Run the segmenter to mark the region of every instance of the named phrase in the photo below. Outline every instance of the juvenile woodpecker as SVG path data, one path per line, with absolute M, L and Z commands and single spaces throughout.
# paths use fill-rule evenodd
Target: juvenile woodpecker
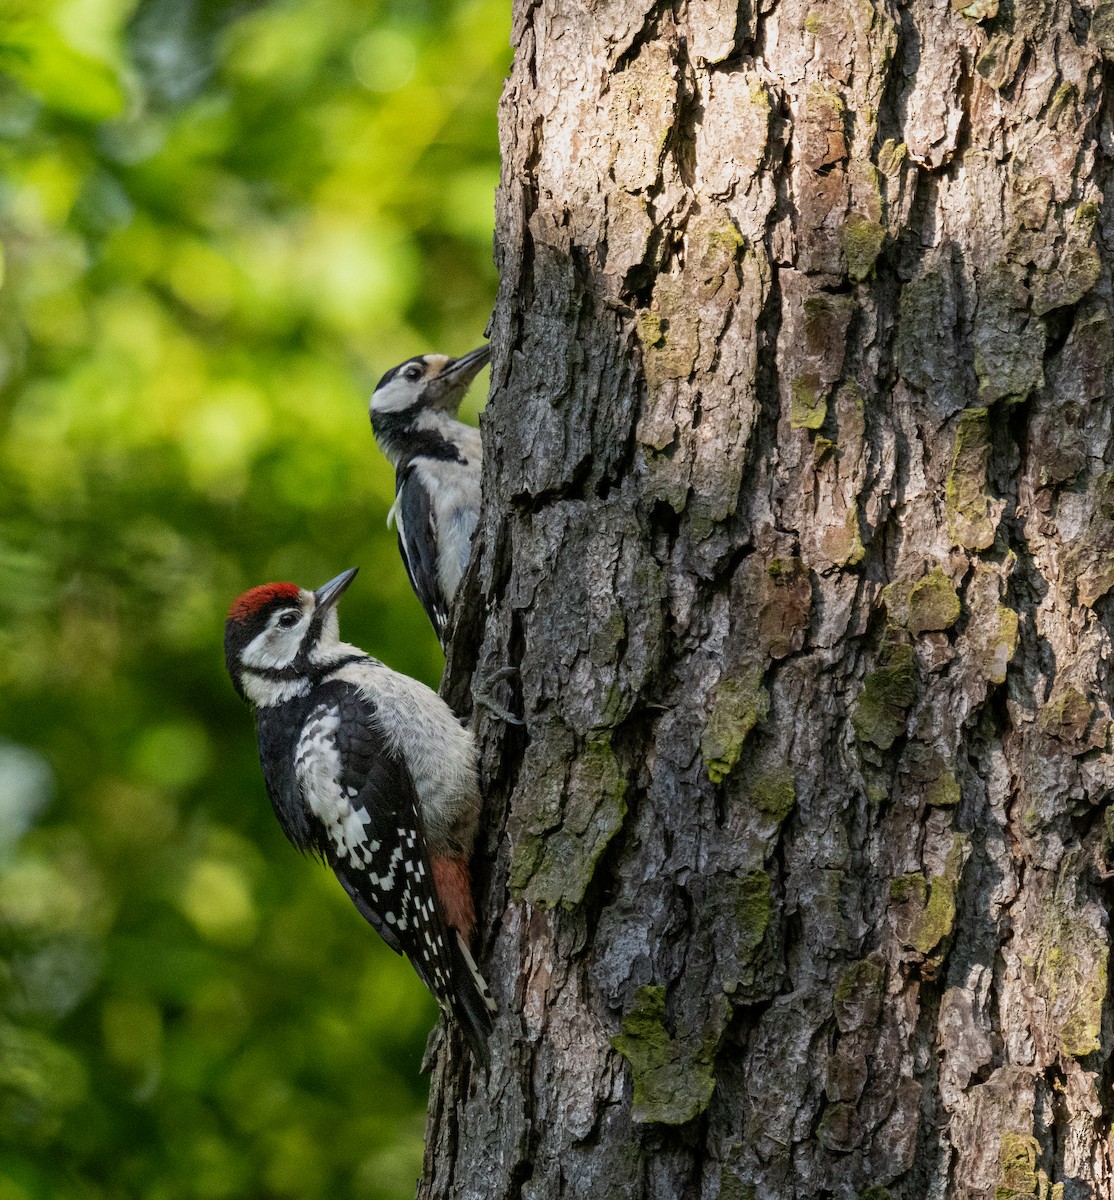
M 495 1007 L 469 949 L 475 923 L 469 864 L 478 824 L 480 800 L 474 741 L 441 698 L 420 682 L 396 672 L 339 637 L 336 603 L 357 573 L 352 568 L 312 593 L 291 583 L 271 583 L 247 591 L 232 604 L 225 629 L 225 660 L 236 690 L 255 710 L 260 758 L 269 798 L 287 838 L 300 850 L 318 856 L 330 866 L 356 906 L 392 949 L 405 955 L 445 1012 L 455 1017 L 482 1062 Z
M 377 444 L 396 470 L 396 498 L 387 520 L 396 523 L 400 550 L 411 584 L 443 645 L 453 599 L 468 564 L 472 539 L 480 513 L 482 452 L 480 431 L 456 419 L 457 412 L 471 382 L 491 357 L 487 345 L 455 359 L 440 354 L 415 357 L 389 370 L 378 383 L 370 400 L 370 420 Z

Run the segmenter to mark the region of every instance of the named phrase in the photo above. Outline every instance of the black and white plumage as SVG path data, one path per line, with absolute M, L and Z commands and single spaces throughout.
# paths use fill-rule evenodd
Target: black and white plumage
M 446 1013 L 456 1019 L 483 1062 L 495 1006 L 468 948 L 474 925 L 469 863 L 478 823 L 480 800 L 473 739 L 436 693 L 339 639 L 335 604 L 356 573 L 352 569 L 313 593 L 289 583 L 263 585 L 243 594 L 231 607 L 225 634 L 226 661 L 236 689 L 255 709 L 261 763 L 269 797 L 283 830 L 295 847 L 325 860 L 362 914 L 396 952 L 405 954 Z
M 407 360 L 386 373 L 374 390 L 369 407 L 374 439 L 396 470 L 396 499 L 388 519 L 397 525 L 400 551 L 412 586 L 443 644 L 452 603 L 468 563 L 481 505 L 482 446 L 479 430 L 458 420 L 456 414 L 471 382 L 491 357 L 486 345 L 455 360 L 443 355 L 425 355 Z

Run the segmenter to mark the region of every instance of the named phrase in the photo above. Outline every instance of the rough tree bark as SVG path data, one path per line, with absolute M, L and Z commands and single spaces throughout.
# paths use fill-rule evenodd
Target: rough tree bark
M 524 729 L 480 718 L 490 817 L 482 957 L 502 1011 L 489 1080 L 444 1054 L 435 1067 L 423 1197 L 526 1198 L 1106 1197 L 1114 1193 L 1108 919 L 1113 841 L 1110 662 L 1114 579 L 1113 325 L 1103 244 L 1111 119 L 1102 56 L 1114 50 L 1114 4 L 1039 0 L 835 0 L 809 5 L 796 0 L 515 0 L 513 69 L 503 99 L 493 391 L 485 419 L 486 509 L 446 683 L 451 693 L 515 665 Z

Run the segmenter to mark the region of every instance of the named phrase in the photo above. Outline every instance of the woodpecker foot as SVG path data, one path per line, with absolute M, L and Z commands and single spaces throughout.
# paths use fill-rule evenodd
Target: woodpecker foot
M 507 667 L 501 668 L 490 675 L 478 679 L 473 685 L 473 701 L 475 708 L 483 708 L 497 719 L 514 726 L 522 726 L 524 721 L 509 711 L 494 699 L 493 692 L 498 685 L 516 679 L 519 674 L 518 667 Z

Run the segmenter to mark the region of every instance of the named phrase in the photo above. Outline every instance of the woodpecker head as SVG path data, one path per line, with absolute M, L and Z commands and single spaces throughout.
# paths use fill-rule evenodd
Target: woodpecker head
M 272 583 L 256 587 L 240 595 L 230 608 L 225 630 L 225 654 L 227 668 L 239 696 L 257 707 L 267 707 L 309 692 L 315 675 L 334 660 L 347 656 L 351 649 L 340 642 L 335 604 L 357 574 L 358 567 L 345 571 L 314 592 L 290 583 Z
M 385 421 L 389 424 L 401 417 L 416 418 L 420 413 L 432 411 L 455 415 L 472 381 L 490 359 L 490 348 L 485 345 L 456 359 L 437 354 L 419 356 L 408 360 L 389 370 L 377 384 L 370 401 L 370 414 L 373 428 L 377 429 Z

